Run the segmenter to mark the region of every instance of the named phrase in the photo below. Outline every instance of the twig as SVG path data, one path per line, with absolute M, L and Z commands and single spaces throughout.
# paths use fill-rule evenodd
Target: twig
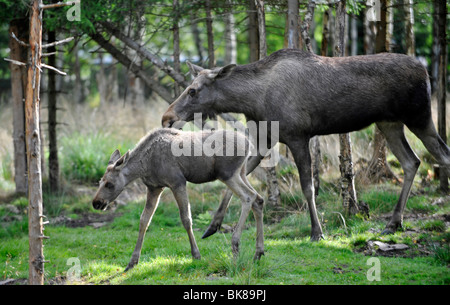
M 25 66 L 28 64 L 18 61 L 7 58 L 4 58 L 4 60 L 20 66 Z
M 51 56 L 56 55 L 57 52 L 51 52 L 49 53 L 42 53 L 41 55 L 41 59 L 43 57 L 47 57 Z
M 15 40 L 21 45 L 26 47 L 30 47 L 28 46 L 30 45 L 20 40 L 15 36 L 14 32 L 11 32 L 11 37 Z
M 57 41 L 55 41 L 55 42 L 43 45 L 42 44 L 42 48 L 46 48 L 58 45 L 72 41 L 74 38 L 75 37 L 70 37 L 63 40 Z
M 60 7 L 66 6 L 70 6 L 75 4 L 79 4 L 80 2 L 80 0 L 75 0 L 77 1 L 61 2 L 60 2 L 52 4 L 42 4 L 40 5 L 40 9 L 48 9 Z
M 341 217 L 340 218 L 342 221 L 346 234 L 347 236 L 348 234 L 348 233 L 344 217 L 343 216 L 340 212 L 336 212 L 334 211 L 331 213 L 337 214 Z
M 41 63 L 41 67 L 49 69 L 54 71 L 61 75 L 65 75 L 64 76 L 68 74 L 64 72 L 63 72 L 52 66 L 47 65 L 43 63 Z

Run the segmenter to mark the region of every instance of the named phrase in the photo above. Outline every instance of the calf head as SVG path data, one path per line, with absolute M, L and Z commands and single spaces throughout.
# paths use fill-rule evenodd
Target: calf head
M 100 210 L 105 210 L 109 204 L 111 202 L 116 199 L 118 195 L 122 192 L 127 183 L 127 180 L 124 175 L 123 169 L 128 161 L 129 155 L 129 150 L 125 155 L 121 156 L 119 150 L 116 150 L 111 156 L 105 173 L 99 183 L 99 187 L 97 191 L 93 200 L 93 208 Z
M 229 76 L 236 65 L 231 64 L 221 68 L 206 69 L 188 62 L 187 63 L 194 78 L 192 84 L 186 88 L 183 92 L 169 107 L 162 117 L 162 127 L 182 127 L 174 124 L 181 121 L 193 121 L 195 113 L 201 113 L 203 121 L 204 120 L 209 117 L 214 117 L 217 112 L 214 107 L 214 104 L 219 101 L 226 100 L 226 96 L 215 86 L 217 80 L 224 79 Z

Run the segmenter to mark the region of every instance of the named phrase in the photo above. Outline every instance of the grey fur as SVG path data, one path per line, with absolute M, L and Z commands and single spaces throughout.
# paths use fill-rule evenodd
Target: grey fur
M 317 216 L 311 173 L 311 161 L 309 151 L 309 141 L 312 136 L 348 132 L 361 129 L 373 123 L 377 123 L 387 140 L 389 146 L 400 162 L 405 173 L 405 182 L 391 220 L 386 227 L 386 232 L 393 232 L 402 225 L 402 215 L 419 162 L 404 137 L 403 129 L 405 125 L 421 139 L 425 146 L 447 172 L 450 172 L 450 149 L 440 138 L 436 132 L 431 116 L 430 86 L 427 71 L 418 61 L 406 55 L 387 53 L 372 55 L 334 58 L 324 57 L 293 49 L 284 49 L 252 64 L 237 66 L 233 65 L 210 70 L 190 65 L 196 76 L 192 83 L 168 109 L 162 119 L 162 126 L 169 127 L 178 121 L 191 121 L 194 113 L 201 112 L 204 117 L 211 117 L 217 114 L 227 112 L 244 113 L 248 120 L 261 121 L 279 121 L 279 141 L 288 145 L 294 156 L 300 175 L 302 190 L 308 202 L 311 219 L 311 240 L 317 240 L 323 237 L 322 229 Z M 231 195 L 227 193 L 204 237 L 213 234 L 221 224 Z M 259 156 L 250 158 L 247 168 L 250 173 L 259 163 L 265 152 L 260 152 Z M 194 96 L 188 94 L 190 89 L 196 89 Z
M 165 187 L 169 187 L 173 193 L 178 205 L 182 222 L 189 236 L 192 256 L 196 259 L 201 258 L 192 230 L 192 223 L 190 207 L 186 187 L 186 182 L 203 183 L 219 179 L 224 183 L 241 199 L 242 209 L 240 218 L 232 237 L 232 248 L 234 254 L 238 253 L 241 234 L 247 217 L 251 208 L 255 216 L 257 229 L 256 248 L 255 258 L 259 259 L 264 252 L 263 241 L 263 199 L 251 186 L 246 177 L 246 165 L 249 155 L 249 142 L 244 136 L 232 131 L 221 130 L 212 132 L 186 132 L 166 128 L 152 131 L 140 141 L 134 149 L 121 156 L 118 149 L 112 154 L 108 166 L 93 200 L 93 208 L 98 209 L 106 209 L 109 203 L 113 201 L 130 182 L 140 178 L 147 187 L 147 202 L 140 219 L 139 236 L 136 246 L 126 270 L 132 268 L 138 263 L 145 233 L 153 215 L 158 205 L 160 194 Z M 193 154 L 195 145 L 201 145 L 212 139 L 233 145 L 235 153 L 226 155 L 227 146 L 223 144 L 223 151 L 213 155 L 204 153 L 198 156 L 174 155 L 173 148 L 187 143 L 191 144 Z M 238 143 L 244 143 L 244 153 L 239 155 Z

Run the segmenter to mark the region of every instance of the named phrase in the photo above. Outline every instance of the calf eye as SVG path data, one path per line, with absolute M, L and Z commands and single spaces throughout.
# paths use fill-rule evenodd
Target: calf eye
M 194 97 L 196 93 L 196 90 L 191 88 L 191 89 L 188 90 L 188 94 L 192 97 Z
M 109 189 L 113 189 L 114 187 L 114 185 L 112 183 L 108 182 L 106 182 L 105 185 L 105 187 Z

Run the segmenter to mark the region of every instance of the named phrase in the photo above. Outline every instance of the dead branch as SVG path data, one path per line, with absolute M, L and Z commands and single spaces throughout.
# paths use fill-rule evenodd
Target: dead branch
M 42 4 L 38 7 L 41 9 L 48 9 L 60 7 L 66 6 L 70 6 L 81 3 L 80 2 L 80 0 L 75 0 L 77 1 L 61 2 L 60 2 L 52 4 Z
M 47 48 L 59 45 L 65 43 L 72 41 L 74 38 L 75 37 L 71 37 L 58 41 L 56 41 L 52 43 L 42 45 L 42 48 Z
M 13 32 L 11 32 L 11 37 L 19 43 L 19 45 L 27 47 L 29 47 L 29 44 L 28 44 L 17 38 Z
M 26 66 L 27 64 L 22 62 L 7 58 L 4 58 L 4 60 L 20 66 Z
M 52 66 L 47 65 L 43 63 L 41 63 L 41 67 L 49 69 L 54 71 L 61 75 L 65 75 L 64 76 L 68 74 L 64 72 L 59 70 L 56 68 Z
M 47 57 L 51 56 L 56 55 L 57 52 L 51 52 L 49 53 L 43 53 L 41 54 L 41 58 L 46 57 Z

